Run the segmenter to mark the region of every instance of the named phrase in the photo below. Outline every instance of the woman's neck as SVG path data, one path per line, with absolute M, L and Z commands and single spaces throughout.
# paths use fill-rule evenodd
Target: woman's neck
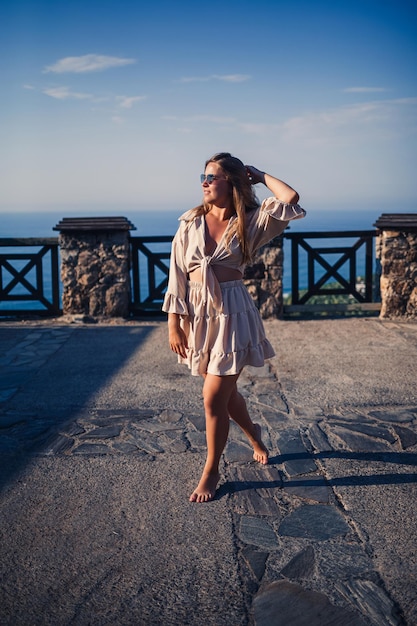
M 220 207 L 215 205 L 211 205 L 209 211 L 213 217 L 219 221 L 225 221 L 230 219 L 235 213 L 234 209 L 230 206 Z

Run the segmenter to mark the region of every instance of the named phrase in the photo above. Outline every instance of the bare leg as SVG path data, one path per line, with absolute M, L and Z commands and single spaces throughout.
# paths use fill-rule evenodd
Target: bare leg
M 215 376 L 207 373 L 204 384 L 203 393 L 206 421 L 207 458 L 199 484 L 190 497 L 190 502 L 206 502 L 213 499 L 219 479 L 219 462 L 227 441 L 229 429 L 229 413 L 228 406 L 230 398 L 235 386 L 238 375 L 230 376 Z
M 262 464 L 268 464 L 268 451 L 262 441 L 261 434 L 261 425 L 253 423 L 248 412 L 245 400 L 242 395 L 238 392 L 236 384 L 230 398 L 228 406 L 229 415 L 241 428 L 248 438 L 254 450 L 253 457 L 256 461 Z

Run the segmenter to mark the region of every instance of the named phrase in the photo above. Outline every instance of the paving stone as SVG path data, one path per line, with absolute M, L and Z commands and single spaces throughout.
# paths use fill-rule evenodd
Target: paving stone
M 99 455 L 111 453 L 111 449 L 104 444 L 88 443 L 83 443 L 73 450 L 73 454 L 83 454 L 90 455 L 99 454 Z
M 247 403 L 251 401 L 252 399 L 251 395 L 252 397 L 251 385 L 245 386 L 240 385 L 239 389 L 239 393 L 244 397 Z
M 158 420 L 162 422 L 169 423 L 177 423 L 182 417 L 182 413 L 168 409 L 166 409 L 166 410 L 159 414 L 158 416 Z
M 183 441 L 179 440 L 172 442 L 167 446 L 166 450 L 174 454 L 178 454 L 186 452 L 189 448 L 188 447 Z
M 337 541 L 335 542 L 326 542 L 321 544 L 317 552 L 317 563 L 319 571 L 330 580 L 341 580 L 362 575 L 366 572 L 371 572 L 374 568 L 374 564 L 361 545 L 357 544 L 350 544 L 345 542 Z
M 271 367 L 269 363 L 265 363 L 265 365 L 261 367 L 247 366 L 244 371 L 247 377 L 258 379 L 263 378 L 275 378 L 271 370 Z
M 261 580 L 265 572 L 266 563 L 268 556 L 268 552 L 259 551 L 251 547 L 245 547 L 242 551 L 242 555 L 256 579 L 259 581 Z
M 247 516 L 242 516 L 240 522 L 238 533 L 240 540 L 244 543 L 271 550 L 277 549 L 279 544 L 278 539 L 271 525 L 265 520 L 263 518 Z
M 305 590 L 298 584 L 285 581 L 276 581 L 261 589 L 255 597 L 253 602 L 254 626 L 366 626 L 366 622 L 355 612 L 345 608 L 332 605 L 325 594 Z
M 29 443 L 33 440 L 37 439 L 41 437 L 50 431 L 51 424 L 47 422 L 43 421 L 38 421 L 29 424 L 25 429 L 25 439 L 27 439 Z
M 279 534 L 283 536 L 302 537 L 319 541 L 323 541 L 338 536 L 344 536 L 351 530 L 339 512 L 333 506 L 317 504 L 319 505 L 303 505 L 290 514 L 284 519 L 279 528 Z
M 332 491 L 322 476 L 306 476 L 299 479 L 289 481 L 285 480 L 283 482 L 283 490 L 290 495 L 309 500 L 322 503 L 329 503 L 331 497 Z
M 368 436 L 376 438 L 383 439 L 387 441 L 391 444 L 395 443 L 396 439 L 392 433 L 389 429 L 383 426 L 364 423 L 358 423 L 352 424 L 344 422 L 343 423 L 337 422 L 331 422 L 332 426 L 340 426 L 345 429 L 350 430 L 364 434 Z
M 143 450 L 152 454 L 155 453 L 163 453 L 164 449 L 155 441 L 155 439 L 139 437 L 139 436 L 132 432 L 130 434 L 133 441 L 139 448 Z
M 197 448 L 198 449 L 206 446 L 206 438 L 205 433 L 201 432 L 192 431 L 188 431 L 186 435 L 191 447 L 193 448 Z
M 331 414 L 327 414 L 326 418 L 326 422 L 335 421 L 343 421 L 343 423 L 353 424 L 357 422 L 361 423 L 365 422 L 369 424 L 378 424 L 378 420 L 372 418 L 367 414 L 349 411 L 344 408 Z
M 278 395 L 274 396 L 271 394 L 263 394 L 258 396 L 258 400 L 260 404 L 270 407 L 276 410 L 286 412 L 287 406 L 282 397 Z
M 281 513 L 277 502 L 271 497 L 267 497 L 260 495 L 255 489 L 251 489 L 243 492 L 238 492 L 238 504 L 241 504 L 242 508 L 249 515 L 253 515 L 270 516 L 274 518 L 274 521 L 281 517 Z
M 281 515 L 279 504 L 274 497 L 281 485 L 281 479 L 278 471 L 274 476 L 278 480 L 270 480 L 271 474 L 264 468 L 258 470 L 259 465 L 243 465 L 228 469 L 228 480 L 231 502 L 236 512 L 248 515 L 255 515 L 272 516 L 276 519 L 280 519 Z
M 89 415 L 85 416 L 85 419 L 89 421 L 94 419 L 96 423 L 103 422 L 111 423 L 115 420 L 129 420 L 134 426 L 137 421 L 154 419 L 154 409 L 123 409 L 119 410 L 115 409 L 101 409 L 94 408 L 89 411 Z M 80 415 L 79 419 L 81 419 Z
M 75 442 L 75 440 L 60 434 L 50 438 L 43 449 L 42 454 L 49 456 L 61 454 L 70 449 L 71 449 Z
M 337 426 L 333 426 L 332 429 L 331 434 L 336 436 L 344 443 L 346 448 L 352 451 L 359 452 L 371 452 L 390 451 L 391 449 L 389 444 L 358 432 L 353 432 L 343 427 Z
M 187 441 L 184 436 L 182 431 L 167 431 L 158 439 L 159 443 L 168 451 L 175 454 L 180 453 L 184 453 L 189 449 L 189 445 Z
M 81 434 L 80 439 L 105 439 L 118 437 L 120 435 L 122 428 L 119 426 L 108 426 L 103 427 L 99 427 L 87 432 Z
M 273 411 L 269 409 L 262 407 L 261 410 L 262 416 L 268 425 L 272 430 L 281 429 L 283 424 L 288 424 L 288 414 L 284 412 L 280 411 Z
M 333 450 L 333 449 L 325 434 L 317 423 L 312 425 L 307 428 L 307 435 L 310 442 L 313 448 L 318 452 L 328 452 Z
M 281 457 L 281 462 L 283 462 L 286 473 L 290 476 L 302 475 L 317 471 L 317 466 L 306 449 L 302 441 L 301 435 L 297 429 L 288 429 L 281 433 L 277 442 Z
M 291 408 L 291 412 L 294 417 L 298 419 L 301 418 L 307 421 L 315 421 L 319 419 L 323 419 L 323 411 L 321 407 L 312 405 L 308 406 L 303 405 L 299 406 L 292 404 Z
M 128 454 L 133 453 L 138 451 L 138 447 L 135 444 L 127 442 L 115 442 L 112 447 L 112 448 L 118 452 L 124 453 Z
M 351 580 L 338 582 L 337 587 L 342 594 L 352 603 L 356 604 L 369 618 L 372 624 L 380 626 L 399 626 L 404 623 L 399 616 L 393 603 L 384 590 L 371 581 L 364 579 L 349 579 Z
M 260 476 L 264 477 L 264 481 L 266 482 L 265 487 L 267 489 L 281 489 L 283 484 L 282 474 L 277 467 L 273 465 L 261 466 L 257 465 L 258 471 Z M 267 492 L 264 493 L 267 495 Z
M 268 465 L 264 466 L 254 462 L 254 463 L 237 468 L 236 475 L 240 483 L 246 486 L 247 489 L 255 489 L 266 497 L 270 495 L 270 489 L 280 489 L 282 485 L 282 479 L 278 469 L 276 467 Z
M 205 422 L 205 416 L 203 415 L 198 415 L 196 416 L 188 416 L 188 421 L 190 421 L 197 430 L 201 432 L 205 432 L 206 425 Z
M 411 422 L 415 420 L 417 416 L 417 408 L 410 410 L 405 410 L 400 408 L 397 410 L 393 409 L 387 410 L 381 410 L 373 411 L 369 412 L 369 415 L 378 419 L 378 420 L 398 423 Z
M 35 340 L 41 339 L 44 335 L 48 333 L 48 330 L 43 330 L 45 331 L 38 330 L 40 331 L 32 331 L 28 334 L 28 338 L 24 341 L 20 343 L 23 343 L 24 345 L 25 341 L 28 341 L 32 342 Z
M 229 440 L 226 447 L 225 452 L 225 456 L 226 460 L 230 463 L 236 463 L 240 462 L 245 463 L 251 460 L 253 456 L 253 451 L 251 447 L 242 443 L 234 441 Z
M 313 575 L 315 567 L 315 554 L 313 546 L 308 546 L 300 552 L 282 569 L 281 574 L 285 577 L 293 580 L 308 579 Z
M 397 434 L 400 440 L 403 449 L 407 449 L 417 444 L 417 433 L 408 428 L 396 425 L 394 425 L 393 428 Z
M 162 423 L 155 421 L 141 421 L 135 426 L 138 430 L 142 430 L 150 433 L 154 433 L 161 432 L 169 430 L 178 430 L 182 427 L 177 423 Z
M 65 428 L 61 430 L 61 433 L 71 437 L 72 436 L 76 436 L 85 433 L 85 429 L 80 425 L 76 422 L 73 422 L 65 426 Z
M 269 377 L 268 379 L 259 379 L 255 378 L 251 388 L 251 392 L 257 396 L 267 394 L 269 395 L 280 396 L 280 386 L 276 378 L 274 376 L 273 378 Z

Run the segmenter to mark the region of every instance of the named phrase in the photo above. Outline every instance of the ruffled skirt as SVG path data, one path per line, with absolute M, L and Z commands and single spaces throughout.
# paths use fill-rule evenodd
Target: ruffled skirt
M 217 311 L 210 302 L 204 303 L 202 283 L 189 282 L 188 297 L 187 301 L 189 316 L 181 316 L 181 325 L 188 339 L 187 358 L 178 357 L 178 362 L 188 365 L 192 375 L 196 376 L 208 373 L 221 376 L 238 374 L 246 365 L 262 367 L 266 359 L 273 357 L 275 353 L 270 343 L 266 338 L 262 320 L 258 310 L 241 279 L 220 283 L 223 303 L 223 311 Z

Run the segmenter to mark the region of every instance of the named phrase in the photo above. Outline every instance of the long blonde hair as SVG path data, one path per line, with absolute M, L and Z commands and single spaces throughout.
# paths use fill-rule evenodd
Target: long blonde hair
M 214 155 L 206 161 L 205 167 L 214 162 L 220 166 L 232 187 L 232 202 L 233 208 L 237 216 L 233 226 L 229 231 L 225 241 L 225 245 L 229 246 L 231 240 L 236 233 L 242 252 L 244 263 L 249 262 L 251 259 L 249 242 L 247 238 L 246 219 L 246 214 L 258 208 L 260 203 L 249 180 L 245 166 L 241 160 L 226 152 L 222 152 Z M 211 209 L 211 205 L 205 202 L 194 209 L 195 216 L 208 213 Z

